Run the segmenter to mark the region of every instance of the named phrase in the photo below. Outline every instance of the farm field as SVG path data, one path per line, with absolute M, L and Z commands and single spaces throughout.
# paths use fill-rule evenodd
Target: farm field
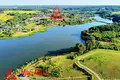
M 10 19 L 14 17 L 12 16 L 10 16 L 5 13 L 0 13 L 0 20 L 5 21 Z
M 32 13 L 36 13 L 41 11 L 28 11 L 16 10 L 7 10 L 3 12 L 7 14 L 8 13 L 25 13 L 27 14 Z
M 36 13 L 41 11 L 28 11 L 16 10 L 5 10 L 7 11 L 3 11 L 3 13 L 0 13 L 0 20 L 6 21 L 13 18 L 15 16 L 10 16 L 6 14 L 10 13 L 19 13 L 23 14 L 24 13 L 28 14 L 31 13 L 31 14 Z

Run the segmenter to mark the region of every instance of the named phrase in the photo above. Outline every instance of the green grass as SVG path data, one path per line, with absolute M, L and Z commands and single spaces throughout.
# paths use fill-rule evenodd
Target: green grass
M 0 20 L 5 21 L 10 19 L 14 17 L 13 16 L 9 16 L 5 14 L 7 13 L 0 13 Z
M 120 11 L 116 12 L 112 12 L 112 14 L 120 14 Z
M 87 80 L 86 76 L 85 78 L 86 75 L 81 71 L 79 71 L 73 68 L 73 66 L 74 60 L 66 59 L 66 55 L 62 56 L 56 56 L 51 58 L 52 63 L 56 64 L 55 65 L 55 67 L 58 67 L 62 70 L 60 72 L 61 76 L 57 78 L 59 78 L 63 80 L 67 79 L 72 80 L 72 78 L 75 80 Z M 50 77 L 36 76 L 32 76 L 30 77 L 31 79 L 36 78 L 35 80 L 41 79 L 42 77 L 45 78 L 50 79 L 48 78 L 56 79 L 56 77 Z M 47 63 L 44 64 L 43 62 L 41 65 L 47 65 Z M 50 70 L 52 67 L 49 68 L 49 69 Z
M 113 41 L 117 43 L 120 43 L 120 38 L 114 38 Z
M 10 16 L 6 14 L 10 13 L 19 13 L 23 14 L 24 13 L 28 14 L 31 13 L 32 14 L 40 12 L 41 11 L 34 10 L 36 11 L 29 11 L 17 10 L 7 10 L 2 13 L 0 13 L 0 20 L 5 21 L 10 19 L 14 17 L 15 16 Z
M 35 23 L 29 23 L 31 24 L 27 24 L 25 27 L 25 28 L 30 29 L 35 26 L 36 26 Z
M 98 49 L 91 51 L 86 54 L 88 54 L 97 53 L 92 55 L 91 56 L 84 59 L 85 60 L 80 62 L 83 62 L 81 63 L 85 65 L 100 75 L 101 78 L 108 79 L 113 79 L 111 80 L 116 79 L 120 79 L 120 75 L 119 77 L 120 73 L 120 64 L 119 66 L 120 62 L 120 51 L 109 50 Z
M 38 26 L 34 31 L 24 32 L 17 32 L 14 34 L 13 34 L 11 38 L 17 38 L 21 37 L 30 36 L 36 33 L 37 32 L 45 32 L 47 27 Z M 30 27 L 29 25 L 29 27 L 27 26 L 29 29 Z
M 69 76 L 78 77 L 84 75 L 84 73 L 80 71 L 77 71 L 77 70 L 73 68 L 74 61 L 69 59 L 66 59 L 66 55 L 64 56 L 62 56 L 54 61 L 59 64 L 57 66 L 61 67 L 62 72 L 61 73 L 61 77 L 71 77 Z
M 67 59 L 66 56 L 68 55 L 64 55 L 60 56 L 52 56 L 50 60 L 51 60 L 51 62 L 55 64 L 54 67 L 55 67 L 59 67 L 60 69 L 60 77 L 58 77 L 60 80 L 87 80 L 87 78 L 85 74 L 81 71 L 77 70 L 78 69 L 73 68 L 74 60 Z M 46 77 L 39 75 L 29 75 L 28 78 L 32 80 L 41 80 L 45 78 L 46 78 L 46 80 L 50 79 L 54 79 L 57 80 L 57 77 L 53 77 L 50 76 Z M 50 71 L 53 67 L 50 66 L 51 65 L 48 65 L 49 61 L 47 59 L 44 63 L 44 61 L 38 61 L 36 64 L 35 62 L 36 66 L 43 65 L 47 65 L 51 67 L 49 67 L 49 69 Z M 33 66 L 35 65 L 30 65 L 29 63 L 27 67 L 27 65 L 23 68 L 28 70 L 29 69 L 35 68 Z
M 30 11 L 18 10 L 7 10 L 3 12 L 7 14 L 8 13 L 22 13 L 20 14 L 24 13 L 29 14 L 30 13 L 34 14 L 33 13 L 41 12 L 36 10 L 37 11 Z

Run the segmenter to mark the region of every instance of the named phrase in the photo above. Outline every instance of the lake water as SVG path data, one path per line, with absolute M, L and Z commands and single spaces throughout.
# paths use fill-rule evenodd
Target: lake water
M 25 62 L 38 57 L 42 56 L 46 54 L 50 51 L 54 51 L 75 46 L 75 44 L 79 42 L 83 43 L 82 39 L 80 38 L 81 32 L 82 31 L 91 27 L 94 26 L 104 25 L 106 23 L 96 22 L 91 22 L 93 23 L 88 23 L 80 25 L 71 26 L 67 25 L 66 27 L 59 26 L 61 27 L 55 26 L 57 27 L 48 28 L 46 32 L 38 32 L 31 36 L 27 36 L 22 38 L 18 38 L 5 40 L 0 40 L 0 80 L 3 80 L 3 78 L 7 70 L 10 70 L 15 68 L 25 63 Z M 99 17 L 98 18 L 99 20 Z M 102 18 L 101 19 L 102 21 Z M 104 19 L 103 20 L 104 22 Z

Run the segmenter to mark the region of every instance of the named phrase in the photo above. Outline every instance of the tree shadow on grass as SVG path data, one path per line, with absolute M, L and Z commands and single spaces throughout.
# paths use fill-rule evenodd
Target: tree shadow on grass
M 73 47 L 69 48 L 60 49 L 55 51 L 48 51 L 48 53 L 44 56 L 55 56 L 68 54 L 71 52 L 74 52 L 75 50 L 75 48 Z
M 84 74 L 85 75 L 86 75 L 88 80 L 92 80 L 92 75 L 90 74 L 85 70 L 79 67 L 74 63 L 73 66 L 76 70 L 82 71 Z
M 48 51 L 48 53 L 44 56 L 56 56 L 68 54 L 71 52 L 75 52 L 75 48 L 71 47 L 72 48 L 67 48 L 61 49 L 54 51 Z M 73 67 L 75 69 L 81 71 L 85 74 L 83 75 L 86 75 L 88 80 L 92 80 L 92 75 L 88 73 L 88 72 L 81 68 L 79 68 L 74 62 Z

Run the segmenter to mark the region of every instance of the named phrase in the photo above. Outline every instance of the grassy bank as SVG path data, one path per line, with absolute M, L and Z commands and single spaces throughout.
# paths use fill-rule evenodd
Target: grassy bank
M 33 71 L 35 67 L 44 66 L 48 66 L 48 68 L 49 66 L 48 71 L 51 72 L 52 75 L 42 75 L 44 76 L 40 75 L 36 75 L 32 74 L 28 76 L 28 78 L 34 80 L 32 79 L 37 80 L 39 80 L 44 79 L 42 80 L 47 80 L 53 78 L 51 79 L 56 79 L 67 80 L 65 79 L 74 80 L 87 80 L 87 77 L 84 72 L 81 71 L 76 69 L 76 68 L 73 67 L 74 61 L 75 60 L 67 59 L 67 55 L 61 55 L 57 56 L 49 56 L 49 60 L 47 55 L 46 59 L 42 58 L 38 58 L 40 59 L 36 62 L 35 63 L 31 61 L 31 62 L 23 67 L 21 68 L 23 69 L 30 70 L 30 68 L 32 72 Z M 55 74 L 53 75 L 52 73 L 55 73 L 54 70 L 58 71 L 56 70 L 58 70 L 59 73 L 56 74 L 59 74 L 58 78 L 57 76 L 56 78 Z M 20 69 L 18 69 L 18 73 L 20 71 Z M 17 73 L 16 73 L 17 76 L 19 74 Z
M 22 37 L 32 35 L 37 32 L 45 32 L 47 30 L 45 29 L 49 27 L 47 25 L 46 27 L 41 25 L 39 26 L 38 26 L 34 28 L 36 30 L 25 32 L 17 32 L 11 36 L 14 38 Z
M 90 54 L 97 53 L 93 55 L 91 55 L 91 56 L 86 58 L 81 61 L 82 64 L 85 65 L 94 71 L 102 77 L 100 78 L 109 79 L 120 79 L 120 75 L 119 77 L 120 71 L 120 64 L 119 66 L 120 62 L 119 63 L 120 59 L 119 56 L 120 58 L 120 51 L 109 50 L 97 49 L 92 51 L 91 51 L 86 54 Z
M 46 26 L 40 25 L 34 28 L 36 30 L 25 32 L 17 32 L 11 35 L 13 36 L 9 37 L 4 37 L 0 38 L 1 40 L 15 38 L 21 38 L 22 37 L 34 35 L 36 32 L 45 32 L 47 28 L 53 27 L 51 26 Z
M 120 12 L 120 11 L 116 12 L 112 12 L 113 16 L 115 14 L 118 14 L 119 16 Z
M 75 67 L 74 66 L 75 61 L 77 63 L 79 58 L 81 58 L 80 62 L 84 65 L 86 66 L 95 72 L 103 79 L 120 79 L 120 75 L 119 77 L 120 71 L 120 66 L 118 65 L 120 60 L 120 51 L 109 50 L 101 49 L 96 49 L 91 51 L 83 55 L 79 56 L 76 58 L 72 60 L 67 58 L 68 54 L 66 55 L 51 56 L 47 56 L 40 58 L 37 60 L 29 62 L 28 64 L 21 67 L 21 68 L 22 69 L 17 69 L 18 72 L 17 71 L 16 76 L 20 70 L 23 69 L 34 71 L 35 68 L 38 67 L 42 66 L 46 67 L 45 66 L 49 67 L 48 70 L 50 72 L 56 70 L 59 72 L 56 74 L 60 75 L 56 77 L 57 76 L 49 75 L 36 75 L 32 74 L 27 77 L 30 79 L 38 80 L 41 79 L 45 80 L 50 79 L 58 79 L 67 80 L 65 79 L 74 80 L 88 80 L 88 78 L 86 74 L 84 73 L 87 72 L 92 75 L 93 78 L 91 79 L 96 80 L 95 76 L 90 72 L 83 68 L 81 67 L 83 66 L 77 66 L 81 68 L 82 69 L 79 69 Z
M 19 13 L 23 14 L 24 13 L 29 14 L 29 13 L 33 14 L 41 11 L 33 10 L 35 11 L 30 10 L 32 11 L 28 11 L 16 10 L 5 10 L 4 12 L 5 14 L 12 13 Z

